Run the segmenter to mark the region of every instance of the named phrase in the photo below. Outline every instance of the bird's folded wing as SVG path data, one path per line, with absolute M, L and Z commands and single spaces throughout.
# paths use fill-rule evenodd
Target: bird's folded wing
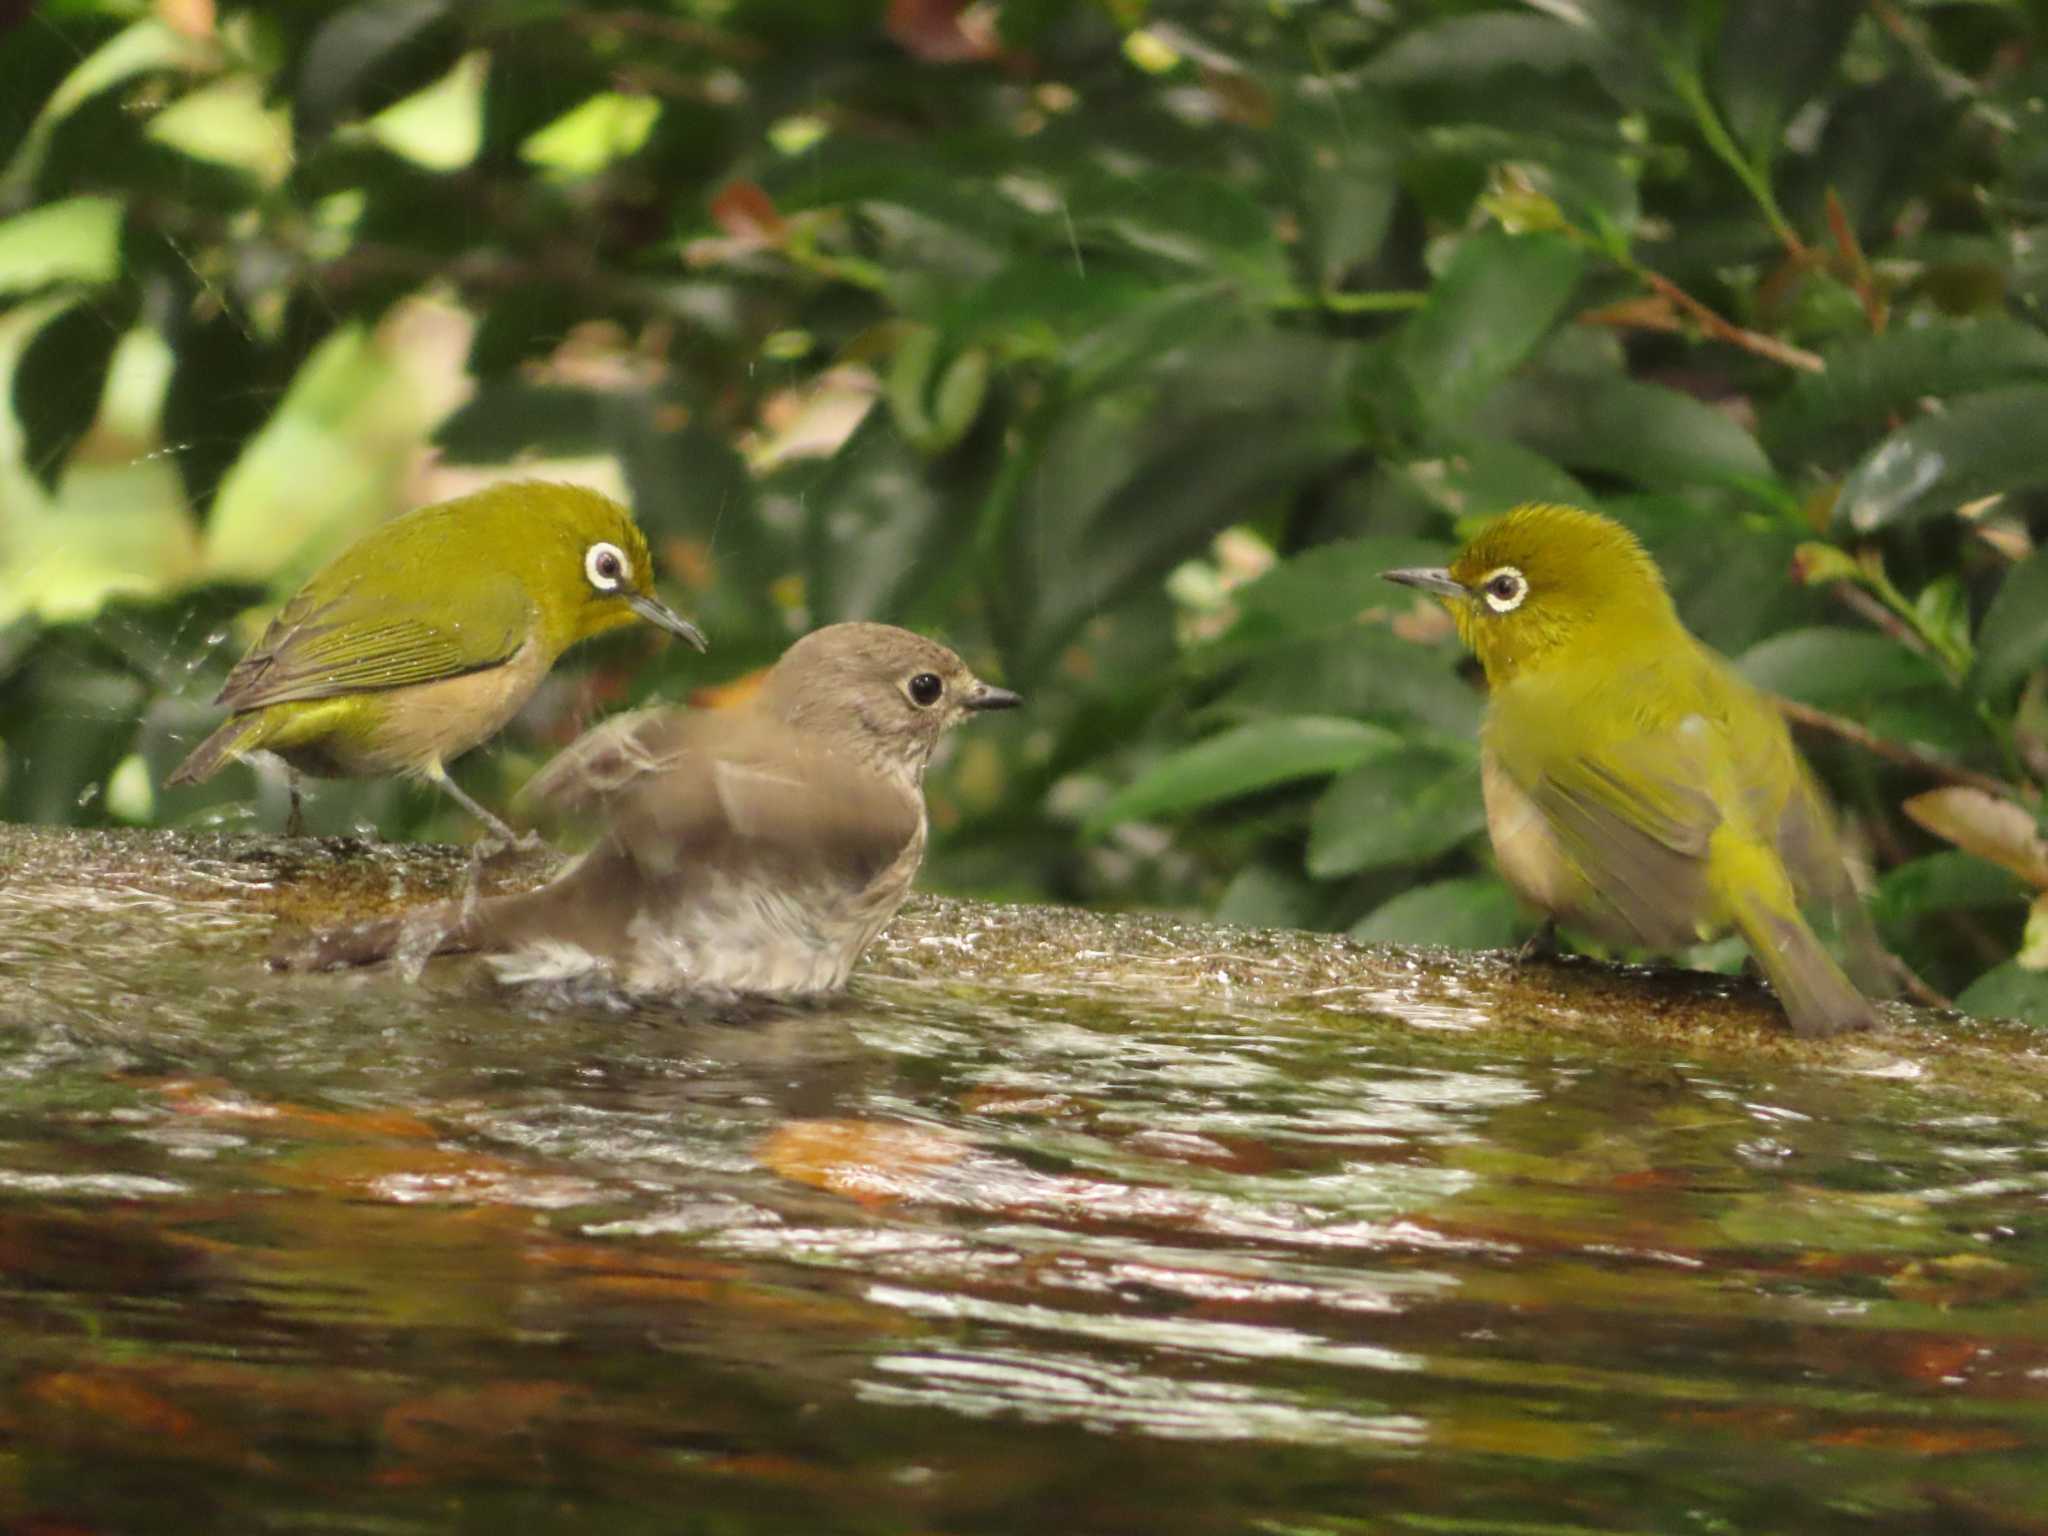
M 607 847 L 630 858 L 643 876 L 656 878 L 707 866 L 783 883 L 827 879 L 861 888 L 901 855 L 922 827 L 922 804 L 916 790 L 824 745 L 818 738 L 747 710 L 695 711 L 654 709 L 606 723 L 568 748 L 527 787 L 557 810 L 603 815 Z
M 1722 817 L 1711 795 L 1694 786 L 1713 782 L 1696 746 L 1671 731 L 1602 744 L 1594 749 L 1551 758 L 1524 787 L 1556 833 L 1562 852 L 1647 948 L 1668 948 L 1693 941 L 1696 925 L 1711 909 L 1706 881 L 1708 844 Z
M 440 581 L 429 596 L 407 598 L 365 591 L 359 579 L 320 599 L 298 596 L 278 615 L 255 648 L 234 667 L 216 701 L 240 712 L 278 703 L 432 682 L 503 664 L 526 642 L 532 623 L 531 607 L 522 586 L 513 578 L 483 572 Z

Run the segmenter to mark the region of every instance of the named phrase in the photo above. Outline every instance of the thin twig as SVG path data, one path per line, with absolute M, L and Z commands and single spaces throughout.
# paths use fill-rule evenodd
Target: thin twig
M 1925 981 L 1899 956 L 1886 952 L 1887 967 L 1910 998 L 1923 1006 L 1951 1010 L 1955 1008 L 1955 1002 Z
M 1947 782 L 1972 787 L 2008 800 L 2021 801 L 2025 796 L 2017 786 L 1964 766 L 1928 749 L 1880 736 L 1854 721 L 1781 696 L 1775 699 L 1781 711 L 1792 723 L 1832 734 L 1886 760 L 1919 770 Z
M 1866 322 L 1873 334 L 1883 334 L 1888 324 L 1888 306 L 1849 219 L 1846 209 L 1832 184 L 1826 191 L 1825 206 L 1827 220 L 1841 260 L 1865 313 Z
M 1934 654 L 1921 635 L 1870 592 L 1848 580 L 1833 582 L 1829 590 L 1836 600 L 1915 653 L 1933 660 Z
M 1784 365 L 1809 372 L 1825 372 L 1825 362 L 1818 354 L 1735 324 L 1658 272 L 1640 266 L 1637 273 L 1652 289 L 1691 316 L 1707 335 Z

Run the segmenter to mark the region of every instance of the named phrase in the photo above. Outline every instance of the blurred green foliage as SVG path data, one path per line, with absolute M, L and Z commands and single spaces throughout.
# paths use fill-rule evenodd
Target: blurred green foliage
M 195 823 L 255 815 L 245 773 L 166 796 L 159 789 L 237 648 L 237 620 L 381 515 L 515 469 L 589 477 L 635 502 L 676 598 L 715 638 L 708 662 L 628 636 L 575 658 L 508 738 L 460 770 L 496 796 L 601 707 L 710 684 L 764 663 L 803 626 L 859 615 L 944 633 L 1031 695 L 1029 718 L 965 738 L 935 785 L 937 880 L 986 892 L 1179 905 L 1395 940 L 1499 944 L 1527 931 L 1485 856 L 1473 737 L 1482 702 L 1441 616 L 1376 580 L 1380 568 L 1441 558 L 1469 523 L 1532 497 L 1598 505 L 1646 537 L 1695 629 L 1806 709 L 1806 741 L 1870 860 L 1884 935 L 1932 983 L 1980 1006 L 2048 1015 L 2048 861 L 2036 816 L 2048 762 L 2048 555 L 2035 552 L 2048 476 L 2048 54 L 2018 0 L 1579 0 L 1544 5 L 1101 0 L 684 0 L 648 7 L 444 0 L 240 7 L 218 0 L 54 0 L 0 34 L 0 692 L 0 813 L 19 819 Z M 457 831 L 427 794 L 341 784 L 313 801 L 314 825 Z

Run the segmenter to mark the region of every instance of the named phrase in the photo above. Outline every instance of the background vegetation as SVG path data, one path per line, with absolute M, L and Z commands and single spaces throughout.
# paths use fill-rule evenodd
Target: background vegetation
M 0 815 L 47 821 L 233 825 L 269 816 L 245 773 L 162 793 L 258 606 L 378 517 L 520 467 L 604 484 L 636 503 L 674 596 L 715 638 L 708 660 L 630 634 L 579 654 L 512 734 L 462 767 L 471 786 L 496 799 L 600 708 L 705 688 L 765 662 L 806 625 L 860 615 L 941 632 L 1032 697 L 1028 718 L 966 733 L 936 786 L 937 882 L 996 894 L 1178 906 L 1398 940 L 1498 944 L 1526 931 L 1484 853 L 1472 736 L 1481 702 L 1442 617 L 1374 576 L 1446 552 L 1464 524 L 1537 496 L 1599 505 L 1645 535 L 1696 629 L 1789 699 L 1869 861 L 1884 935 L 1932 983 L 1980 1009 L 2048 1013 L 2048 855 L 2036 820 L 2048 764 L 2048 557 L 2035 551 L 2048 475 L 2048 70 L 2028 7 L 1996 0 L 1534 0 L 1518 5 L 1337 0 L 678 0 L 666 6 L 383 0 L 353 5 L 59 0 L 0 11 L 0 427 Z M 395 786 L 330 785 L 312 802 L 315 827 L 463 832 L 433 797 Z

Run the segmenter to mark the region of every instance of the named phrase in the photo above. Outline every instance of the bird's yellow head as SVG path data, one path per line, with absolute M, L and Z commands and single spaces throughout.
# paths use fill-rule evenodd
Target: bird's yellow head
M 1623 651 L 1678 621 L 1656 564 L 1629 529 L 1602 515 L 1563 504 L 1522 504 L 1479 530 L 1448 568 L 1403 569 L 1383 573 L 1386 579 L 1437 595 L 1451 613 L 1461 638 L 1479 660 L 1492 687 L 1525 672 L 1585 654 L 1583 646 Z
M 702 632 L 655 597 L 653 564 L 646 540 L 627 508 L 594 490 L 559 483 L 513 482 L 479 493 L 476 521 L 511 542 L 497 556 L 529 570 L 528 585 L 555 650 L 560 651 L 584 639 L 640 620 L 680 636 L 701 651 L 706 647 Z

